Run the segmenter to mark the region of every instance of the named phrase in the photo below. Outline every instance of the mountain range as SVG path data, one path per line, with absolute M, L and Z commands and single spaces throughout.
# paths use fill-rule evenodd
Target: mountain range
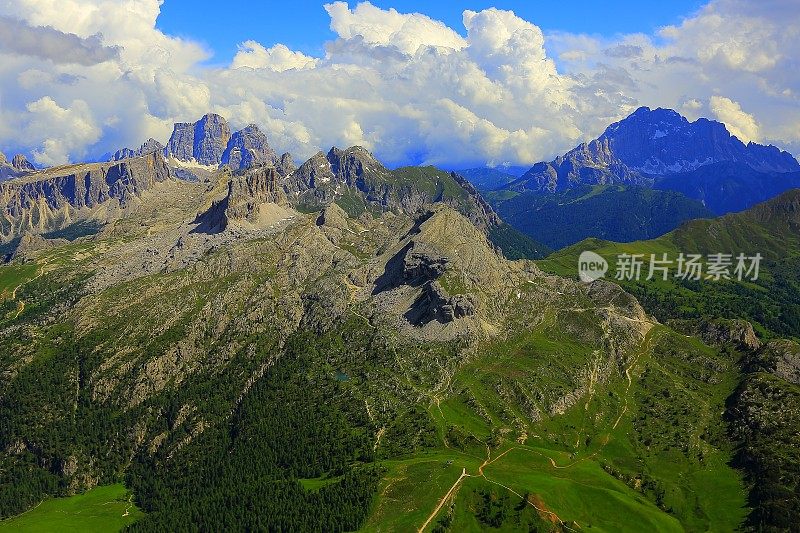
M 231 134 L 226 120 L 218 115 L 207 114 L 196 123 L 177 123 L 165 148 L 152 138 L 136 150 L 121 149 L 109 162 L 72 165 L 51 168 L 0 184 L 0 237 L 7 242 L 27 232 L 45 233 L 62 230 L 82 220 L 90 219 L 106 223 L 124 215 L 122 211 L 131 204 L 139 203 L 142 195 L 156 184 L 172 179 L 210 183 L 211 176 L 220 171 L 225 175 L 247 173 L 262 167 L 274 169 L 273 184 L 293 207 L 305 211 L 320 209 L 335 202 L 339 204 L 353 217 L 368 212 L 394 211 L 413 215 L 421 212 L 433 203 L 443 203 L 453 206 L 472 221 L 512 257 L 543 257 L 549 250 L 504 223 L 470 183 L 459 175 L 431 167 L 388 170 L 361 146 L 318 153 L 297 168 L 290 154 L 278 157 L 258 128 L 252 125 Z
M 775 147 L 743 142 L 730 134 L 722 123 L 705 119 L 690 122 L 675 111 L 642 107 L 626 118 L 609 126 L 597 139 L 580 145 L 552 161 L 537 163 L 516 180 L 501 176 L 493 169 L 469 173 L 495 209 L 506 221 L 532 238 L 554 248 L 570 245 L 590 236 L 620 241 L 630 241 L 655 237 L 676 228 L 684 221 L 743 210 L 792 188 L 800 187 L 800 165 L 792 155 Z
M 723 123 L 701 118 L 692 123 L 674 111 L 669 109 L 641 107 L 623 120 L 610 125 L 600 137 L 577 147 L 552 161 L 538 163 L 520 178 L 507 187 L 512 190 L 556 191 L 572 187 L 577 184 L 615 184 L 652 185 L 667 177 L 674 177 L 696 172 L 700 169 L 713 170 L 708 164 L 729 163 L 761 173 L 788 173 L 800 171 L 800 165 L 792 155 L 773 146 L 764 146 L 752 142 L 745 144 L 730 134 Z M 753 196 L 753 205 L 761 200 Z
M 0 183 L 0 242 L 0 510 L 0 528 L 19 530 L 55 520 L 66 529 L 107 514 L 132 531 L 210 530 L 333 531 L 679 531 L 788 530 L 799 521 L 800 447 L 796 432 L 800 407 L 800 256 L 798 191 L 790 191 L 741 213 L 714 218 L 701 202 L 647 182 L 576 182 L 550 192 L 508 186 L 485 197 L 461 175 L 432 167 L 387 168 L 361 146 L 321 151 L 298 166 L 272 149 L 255 126 L 233 133 L 221 116 L 209 114 L 194 123 L 177 124 L 165 146 L 153 140 L 106 161 L 30 171 Z M 575 271 L 582 250 L 593 250 L 613 262 L 613 253 L 763 253 L 763 277 L 754 281 L 579 282 Z M 491 203 L 525 217 L 527 203 L 535 203 L 535 213 L 562 228 L 558 244 L 580 237 L 568 226 L 609 225 L 631 205 L 651 218 L 619 224 L 619 235 L 655 236 L 685 217 L 701 216 L 658 238 L 625 243 L 591 238 L 540 259 L 548 250 L 507 224 Z M 747 145 L 732 164 L 788 175 L 793 164 L 782 152 Z M 633 164 L 632 155 L 615 140 L 608 157 Z M 659 158 L 673 165 L 701 152 Z

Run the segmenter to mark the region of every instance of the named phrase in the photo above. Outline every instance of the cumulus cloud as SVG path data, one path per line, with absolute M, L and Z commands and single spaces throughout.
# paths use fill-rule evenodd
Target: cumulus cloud
M 42 139 L 39 146 L 34 147 L 32 152 L 36 162 L 42 165 L 53 165 L 65 161 L 71 153 L 81 153 L 84 147 L 97 141 L 100 135 L 101 131 L 94 122 L 87 103 L 81 100 L 73 101 L 68 108 L 62 107 L 50 97 L 44 97 L 27 105 L 27 111 L 31 114 L 31 118 L 24 134 L 35 139 Z
M 800 7 L 795 0 L 772 0 L 761 2 L 742 0 L 713 0 L 678 24 L 662 28 L 655 35 L 633 34 L 606 40 L 597 37 L 556 34 L 549 36 L 549 49 L 559 57 L 561 72 L 588 80 L 585 85 L 588 90 L 593 86 L 606 94 L 616 91 L 634 99 L 637 104 L 675 108 L 693 118 L 701 116 L 718 117 L 725 111 L 728 125 L 742 136 L 775 144 L 796 153 L 800 152 L 800 137 L 790 125 L 800 123 L 800 96 L 796 93 L 800 83 L 797 52 L 800 48 Z M 599 70 L 609 66 L 627 72 L 634 85 L 619 83 L 599 88 L 600 79 L 593 78 Z M 719 99 L 724 92 L 724 98 L 747 109 L 752 121 L 743 118 L 733 107 Z M 599 53 L 606 50 L 620 51 L 627 46 L 637 46 L 641 53 L 633 55 L 622 53 Z
M 754 117 L 750 114 L 743 111 L 739 103 L 735 102 L 728 98 L 715 95 L 710 98 L 709 106 L 711 111 L 717 119 L 725 124 L 730 133 L 738 138 L 745 143 L 760 140 L 759 127 Z
M 74 34 L 61 32 L 50 27 L 33 27 L 22 21 L 0 15 L 0 49 L 8 52 L 48 59 L 56 63 L 74 63 L 87 66 L 111 60 L 117 57 L 119 53 L 119 48 L 112 46 L 104 46 L 99 35 L 82 38 Z
M 800 150 L 800 77 L 795 50 L 800 49 L 800 11 L 792 1 L 714 0 L 684 20 L 652 34 L 622 35 L 606 39 L 590 35 L 550 33 L 506 10 L 463 11 L 463 28 L 451 28 L 425 15 L 378 8 L 368 2 L 324 4 L 335 39 L 325 44 L 324 57 L 312 57 L 284 46 L 245 40 L 229 66 L 207 66 L 210 52 L 195 42 L 164 34 L 155 27 L 161 0 L 0 0 L 0 15 L 38 31 L 43 28 L 81 44 L 80 49 L 115 51 L 107 57 L 98 52 L 87 53 L 82 61 L 56 61 L 50 53 L 35 54 L 0 44 L 0 149 L 8 152 L 27 151 L 41 164 L 61 163 L 137 145 L 150 136 L 166 142 L 174 122 L 194 120 L 209 110 L 228 116 L 235 128 L 254 122 L 265 130 L 276 149 L 292 151 L 299 160 L 334 145 L 362 144 L 390 165 L 431 163 L 459 167 L 492 163 L 528 164 L 552 157 L 593 136 L 640 105 L 673 107 L 693 119 L 703 116 L 719 118 L 741 139 L 760 139 L 794 151 Z
M 249 40 L 244 42 L 239 46 L 239 50 L 233 59 L 231 67 L 235 69 L 242 68 L 250 68 L 255 69 L 264 68 L 279 72 L 295 69 L 313 68 L 319 60 L 301 53 L 293 51 L 283 44 L 278 44 L 270 48 L 266 48 L 256 41 Z
M 369 44 L 390 45 L 407 54 L 414 54 L 422 46 L 437 46 L 455 49 L 461 49 L 467 44 L 459 34 L 442 23 L 421 14 L 401 14 L 394 9 L 384 10 L 374 6 L 369 2 L 361 2 L 354 9 L 350 9 L 347 2 L 339 1 L 323 5 L 331 18 L 330 28 L 344 40 L 359 37 Z

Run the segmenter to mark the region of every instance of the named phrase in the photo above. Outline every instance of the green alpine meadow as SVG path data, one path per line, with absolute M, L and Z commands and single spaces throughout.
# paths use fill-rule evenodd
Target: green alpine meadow
M 233 532 L 306 533 L 657 533 L 800 532 L 800 161 L 800 69 L 800 7 L 795 0 L 677 0 L 673 2 L 441 2 L 401 1 L 243 2 L 227 5 L 209 0 L 0 0 L 0 533 Z

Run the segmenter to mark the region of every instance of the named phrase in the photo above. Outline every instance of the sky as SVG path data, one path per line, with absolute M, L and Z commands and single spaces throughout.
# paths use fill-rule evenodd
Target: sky
M 330 19 L 321 2 L 304 0 L 286 1 L 267 0 L 229 2 L 227 9 L 220 9 L 218 0 L 168 0 L 162 5 L 156 26 L 168 34 L 190 38 L 202 43 L 214 54 L 210 62 L 221 63 L 232 59 L 242 41 L 255 40 L 268 47 L 280 43 L 309 55 L 324 55 L 324 42 L 335 38 L 336 34 L 330 29 Z M 383 9 L 395 9 L 404 13 L 422 13 L 445 24 L 463 35 L 462 13 L 466 8 L 477 12 L 488 7 L 514 11 L 517 16 L 535 23 L 546 32 L 557 31 L 611 36 L 618 34 L 654 31 L 663 26 L 675 24 L 704 5 L 703 0 L 674 0 L 655 2 L 643 2 L 639 0 L 574 0 L 567 2 L 563 0 L 445 1 L 436 2 L 417 0 L 372 0 L 372 4 Z
M 277 152 L 289 151 L 300 161 L 332 146 L 363 145 L 388 165 L 433 164 L 453 168 L 501 164 L 524 165 L 550 159 L 595 136 L 642 105 L 675 109 L 691 120 L 706 117 L 722 121 L 736 137 L 800 153 L 800 3 L 795 0 L 730 0 L 650 2 L 551 2 L 547 1 L 427 2 L 404 0 L 230 3 L 146 0 L 0 0 L 0 150 L 9 155 L 22 152 L 40 166 L 94 159 L 122 147 L 137 147 L 150 137 L 166 143 L 174 122 L 194 121 L 208 111 L 223 114 L 235 129 L 254 122 L 266 133 Z

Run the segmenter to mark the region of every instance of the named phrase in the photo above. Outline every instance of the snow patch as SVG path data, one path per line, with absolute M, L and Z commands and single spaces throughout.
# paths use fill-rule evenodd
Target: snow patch
M 210 172 L 214 172 L 219 169 L 218 165 L 203 165 L 198 162 L 193 158 L 188 161 L 181 160 L 171 156 L 169 158 L 169 162 L 179 167 L 184 168 L 200 170 L 204 170 Z

